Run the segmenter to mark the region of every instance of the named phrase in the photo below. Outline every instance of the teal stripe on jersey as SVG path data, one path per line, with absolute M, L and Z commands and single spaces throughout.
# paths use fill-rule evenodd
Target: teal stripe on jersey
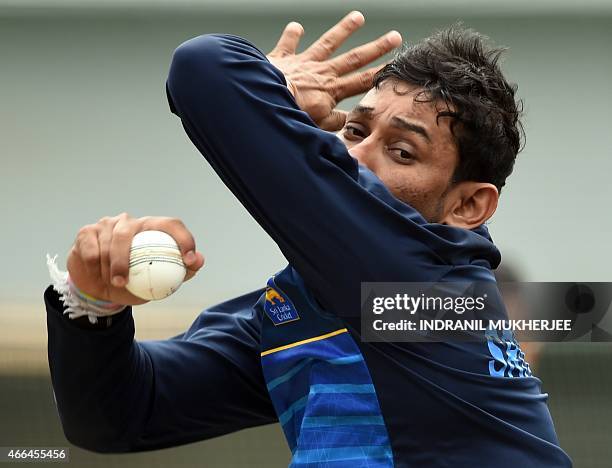
M 289 380 L 301 370 L 314 360 L 309 358 L 302 361 L 302 362 L 291 369 L 284 374 L 270 381 L 267 385 L 268 390 L 270 391 L 279 385 Z M 347 365 L 362 361 L 363 361 L 363 357 L 358 354 L 356 355 L 351 355 L 325 360 L 334 365 Z
M 380 458 L 392 459 L 392 454 L 389 446 L 356 446 L 354 447 L 346 447 L 324 448 L 312 449 L 306 450 L 298 449 L 295 453 L 292 459 L 292 464 L 302 464 L 354 460 Z
M 370 384 L 315 384 L 310 387 L 310 393 L 320 394 L 323 393 L 375 393 L 374 385 Z
M 309 395 L 306 395 L 298 400 L 288 407 L 286 411 L 282 413 L 279 417 L 279 421 L 281 425 L 285 425 L 295 414 L 297 412 L 305 407 L 307 403 Z
M 351 355 L 330 359 L 326 361 L 328 362 L 335 365 L 345 365 L 363 361 L 363 358 L 361 354 L 354 354 L 356 355 Z
M 310 359 L 304 359 L 301 363 L 295 366 L 290 370 L 284 374 L 270 381 L 267 385 L 268 390 L 270 391 L 279 385 L 289 380 L 296 374 L 305 367 L 310 364 L 314 360 Z
M 337 426 L 373 425 L 385 425 L 382 416 L 319 416 L 315 417 L 303 417 L 302 428 L 313 428 Z

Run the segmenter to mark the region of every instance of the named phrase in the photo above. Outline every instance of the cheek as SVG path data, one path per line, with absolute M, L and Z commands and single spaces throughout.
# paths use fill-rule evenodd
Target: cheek
M 444 192 L 444 188 L 440 184 L 423 174 L 405 171 L 404 173 L 397 173 L 388 177 L 386 181 L 383 181 L 394 195 L 401 200 L 409 204 L 420 212 L 423 216 L 429 220 L 434 219 L 439 210 L 441 197 Z
M 418 171 L 404 170 L 396 170 L 389 173 L 386 177 L 387 180 L 385 182 L 388 188 L 390 188 L 393 193 L 400 195 L 400 198 L 413 198 L 417 197 L 421 198 L 425 196 L 430 190 L 427 183 L 427 178 L 419 176 Z

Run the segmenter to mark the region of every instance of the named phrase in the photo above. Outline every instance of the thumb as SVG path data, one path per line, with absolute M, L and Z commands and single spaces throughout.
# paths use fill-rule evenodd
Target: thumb
M 348 113 L 347 111 L 337 110 L 333 110 L 330 114 L 319 122 L 319 127 L 324 130 L 329 131 L 337 131 L 341 129 L 345 124 Z

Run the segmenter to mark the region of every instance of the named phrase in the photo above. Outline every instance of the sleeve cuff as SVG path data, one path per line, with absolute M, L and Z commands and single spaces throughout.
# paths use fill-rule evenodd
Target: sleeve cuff
M 83 329 L 90 329 L 94 330 L 105 329 L 120 327 L 120 325 L 131 317 L 132 308 L 128 306 L 122 311 L 116 314 L 104 317 L 98 317 L 96 323 L 91 323 L 88 316 L 83 316 L 71 319 L 66 312 L 66 307 L 62 302 L 60 295 L 53 287 L 53 285 L 49 285 L 44 293 L 44 299 L 49 313 L 58 315 L 61 320 L 68 323 L 73 326 Z

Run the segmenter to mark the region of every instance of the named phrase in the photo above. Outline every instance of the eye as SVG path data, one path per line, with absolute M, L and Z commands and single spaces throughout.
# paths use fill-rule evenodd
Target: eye
M 393 147 L 388 149 L 389 153 L 400 163 L 409 163 L 414 162 L 416 158 L 414 156 L 411 152 L 403 148 L 397 147 Z
M 349 124 L 347 124 L 343 132 L 343 136 L 349 140 L 354 139 L 358 139 L 365 138 L 366 136 L 365 131 L 361 128 L 357 126 Z

